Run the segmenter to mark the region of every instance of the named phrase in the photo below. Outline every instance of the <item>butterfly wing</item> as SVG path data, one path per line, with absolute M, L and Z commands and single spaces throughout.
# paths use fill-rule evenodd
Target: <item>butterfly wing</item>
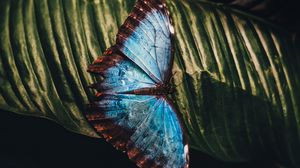
M 116 45 L 109 49 L 104 53 L 106 56 L 99 57 L 94 63 L 90 65 L 88 71 L 92 73 L 101 74 L 103 79 L 90 87 L 97 89 L 97 100 L 90 104 L 86 114 L 87 119 L 99 134 L 101 135 L 116 148 L 127 152 L 130 159 L 136 162 L 139 167 L 164 167 L 169 168 L 188 167 L 188 148 L 182 127 L 176 112 L 171 104 L 165 96 L 143 95 L 125 94 L 128 93 L 135 93 L 130 91 L 147 88 L 155 88 L 159 84 L 169 82 L 173 58 L 172 34 L 174 31 L 169 18 L 164 2 L 159 0 L 138 0 L 133 11 L 121 27 L 117 35 L 117 40 Z
M 158 97 L 150 95 L 141 95 L 117 94 L 115 95 L 103 95 L 99 97 L 97 101 L 90 105 L 89 113 L 86 115 L 88 120 L 99 133 L 103 135 L 106 140 L 114 145 L 118 149 L 126 151 L 130 159 L 137 163 L 138 167 L 163 167 L 167 168 L 188 167 L 188 149 L 180 123 L 174 109 L 172 108 L 170 103 L 163 97 Z
M 174 30 L 173 26 L 171 24 L 170 18 L 167 10 L 165 6 L 165 2 L 160 0 L 138 0 L 133 10 L 123 24 L 119 30 L 117 37 L 116 44 L 123 53 L 130 59 L 145 71 L 155 82 L 160 83 L 164 83 L 168 81 L 170 77 L 173 57 L 172 50 L 173 50 L 172 41 Z
M 94 102 L 90 104 L 85 115 L 88 120 L 95 130 L 116 148 L 127 152 L 130 159 L 136 162 L 139 167 L 188 167 L 188 150 L 182 127 L 174 109 L 172 107 L 171 102 L 168 102 L 165 96 L 144 95 L 124 94 L 124 92 L 142 88 L 155 87 L 155 82 L 139 67 L 130 60 L 125 57 L 115 53 L 109 49 L 106 53 L 110 53 L 110 55 L 99 57 L 94 63 L 90 65 L 88 71 L 93 73 L 102 75 L 103 79 L 91 87 L 98 90 L 97 98 Z
M 118 54 L 111 54 L 113 52 L 113 49 L 108 49 L 105 54 L 110 53 L 110 55 L 101 56 L 92 64 L 88 67 L 88 72 L 102 75 L 103 80 L 92 85 L 90 87 L 97 89 L 98 93 L 113 94 L 144 88 L 155 87 L 155 82 L 146 74 L 135 64 L 133 62 Z

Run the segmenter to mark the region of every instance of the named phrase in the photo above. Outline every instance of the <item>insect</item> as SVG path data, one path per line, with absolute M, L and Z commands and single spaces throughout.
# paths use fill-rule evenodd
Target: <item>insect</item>
M 89 105 L 86 113 L 86 117 L 96 131 L 116 148 L 127 153 L 128 157 L 140 167 L 161 167 L 172 168 L 183 167 L 185 168 L 189 166 L 187 139 L 179 116 L 172 103 L 167 96 L 173 90 L 170 84 L 172 63 L 174 55 L 173 52 L 173 39 L 174 29 L 164 0 L 138 0 L 129 16 L 119 30 L 115 44 L 104 52 L 104 56 L 99 57 L 88 67 L 88 72 L 101 75 L 103 79 L 98 82 L 91 85 L 91 88 L 97 89 L 96 100 Z

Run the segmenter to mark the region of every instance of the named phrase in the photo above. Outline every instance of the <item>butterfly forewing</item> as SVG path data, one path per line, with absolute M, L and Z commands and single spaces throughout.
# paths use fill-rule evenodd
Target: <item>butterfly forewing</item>
M 91 85 L 91 87 L 97 89 L 96 100 L 89 105 L 86 113 L 86 117 L 95 130 L 116 148 L 123 151 L 127 152 L 129 158 L 142 168 L 154 167 L 177 168 L 188 167 L 188 147 L 186 137 L 181 122 L 180 118 L 173 107 L 172 102 L 168 100 L 166 95 L 169 91 L 163 91 L 164 87 L 169 83 L 173 59 L 173 45 L 172 40 L 174 31 L 164 1 L 156 0 L 138 0 L 133 10 L 119 30 L 117 37 L 116 44 L 110 48 L 100 57 L 90 65 L 88 71 L 102 76 L 102 79 L 96 83 Z
M 102 95 L 99 100 L 91 104 L 87 113 L 86 116 L 88 120 L 99 133 L 109 142 L 113 144 L 116 148 L 127 152 L 130 159 L 137 163 L 138 167 L 165 167 L 169 168 L 184 167 L 188 167 L 188 157 L 187 144 L 179 121 L 174 110 L 165 98 L 147 95 L 118 94 L 112 95 Z
M 171 24 L 167 9 L 166 9 L 164 1 L 152 0 L 138 0 L 135 6 L 133 11 L 125 21 L 121 27 L 117 35 L 117 45 L 121 51 L 130 59 L 134 62 L 146 72 L 155 82 L 160 83 L 167 82 L 170 77 L 171 70 L 173 58 L 172 49 L 173 51 L 172 41 L 174 30 Z

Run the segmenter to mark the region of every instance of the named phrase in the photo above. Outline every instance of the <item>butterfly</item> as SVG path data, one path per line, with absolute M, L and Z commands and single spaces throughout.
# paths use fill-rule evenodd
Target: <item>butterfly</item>
M 172 74 L 171 70 L 174 54 L 174 46 L 173 41 L 174 31 L 168 11 L 164 0 L 138 0 L 135 5 L 133 10 L 120 28 L 116 40 L 116 44 L 109 48 L 88 67 L 88 72 L 100 75 L 102 77 L 100 81 L 91 85 L 90 87 L 97 90 L 95 101 L 89 104 L 85 115 L 90 124 L 94 127 L 96 131 L 116 148 L 127 153 L 128 157 L 140 167 L 148 167 L 185 168 L 189 166 L 189 155 L 186 135 L 180 117 L 168 95 L 173 92 L 170 82 Z

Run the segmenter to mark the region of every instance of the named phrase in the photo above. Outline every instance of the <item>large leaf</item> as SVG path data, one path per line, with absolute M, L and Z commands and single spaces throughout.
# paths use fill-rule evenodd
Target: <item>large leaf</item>
M 176 73 L 175 82 L 179 83 L 185 80 L 178 87 L 175 99 L 179 109 L 184 115 L 191 143 L 194 147 L 224 160 L 246 160 L 256 157 L 261 157 L 267 153 L 275 156 L 282 161 L 287 162 L 294 166 L 299 165 L 299 152 L 300 146 L 299 133 L 299 95 L 299 57 L 296 50 L 299 50 L 293 41 L 292 35 L 287 32 L 268 23 L 235 12 L 221 6 L 212 6 L 212 4 L 185 2 L 176 1 L 176 4 L 170 4 L 175 26 L 178 47 L 176 63 L 173 69 Z
M 0 19 L 1 41 L 0 48 L 1 62 L 0 60 L 1 86 L 0 107 L 2 109 L 23 114 L 44 117 L 58 122 L 68 129 L 83 134 L 91 136 L 97 136 L 93 129 L 90 128 L 82 113 L 88 100 L 93 96 L 87 86 L 94 80 L 86 71 L 88 64 L 101 53 L 104 49 L 112 44 L 118 28 L 119 22 L 127 16 L 127 2 L 96 2 L 48 0 L 39 1 L 26 0 L 12 1 L 8 0 L 0 2 Z M 112 6 L 120 10 L 111 10 Z M 134 6 L 132 1 L 128 6 Z
M 294 167 L 300 166 L 298 156 L 300 156 L 300 116 L 299 109 L 300 101 L 299 82 L 300 63 L 299 38 L 284 30 L 264 21 L 221 5 L 197 1 L 185 1 L 176 0 L 167 2 L 174 22 L 176 34 L 176 42 L 175 63 L 173 70 L 176 89 L 173 99 L 179 111 L 183 114 L 184 122 L 187 128 L 191 146 L 222 160 L 237 161 L 250 160 L 268 156 L 273 157 L 289 166 Z M 85 71 L 89 63 L 115 42 L 115 36 L 119 27 L 127 16 L 134 4 L 134 0 L 20 0 L 16 1 L 4 0 L 0 2 L 0 105 L 1 109 L 22 114 L 44 117 L 56 121 L 71 131 L 91 136 L 97 136 L 87 123 L 82 114 L 86 103 L 93 98 L 93 93 L 86 87 L 96 79 Z

